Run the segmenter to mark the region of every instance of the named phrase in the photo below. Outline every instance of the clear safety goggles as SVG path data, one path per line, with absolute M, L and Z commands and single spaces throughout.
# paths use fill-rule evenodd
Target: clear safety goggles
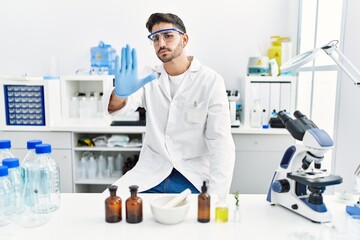
M 160 43 L 160 39 L 162 39 L 166 42 L 164 43 L 168 43 L 176 39 L 179 33 L 180 35 L 184 34 L 184 32 L 176 28 L 168 28 L 166 29 L 162 29 L 154 32 L 148 35 L 148 38 L 152 44 L 157 45 Z

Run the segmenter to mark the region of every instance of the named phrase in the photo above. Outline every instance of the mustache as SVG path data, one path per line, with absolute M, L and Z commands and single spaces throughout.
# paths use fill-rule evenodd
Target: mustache
M 163 50 L 171 51 L 171 49 L 164 47 L 163 47 L 159 49 L 158 52 L 159 53 Z

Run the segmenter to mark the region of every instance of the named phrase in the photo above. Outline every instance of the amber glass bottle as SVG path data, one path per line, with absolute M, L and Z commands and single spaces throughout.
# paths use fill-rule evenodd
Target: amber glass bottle
M 133 185 L 129 187 L 130 189 L 131 196 L 126 200 L 126 221 L 129 223 L 138 223 L 142 222 L 143 215 L 142 204 L 143 206 L 142 200 L 141 198 L 137 196 L 138 186 L 134 185 Z
M 109 223 L 113 223 L 120 222 L 122 219 L 122 202 L 121 198 L 116 195 L 116 192 L 118 187 L 116 185 L 112 185 L 108 187 L 108 188 L 110 192 L 110 196 L 105 200 L 105 221 Z
M 210 221 L 210 196 L 207 192 L 207 188 L 205 180 L 201 189 L 201 193 L 198 196 L 198 222 L 206 223 Z

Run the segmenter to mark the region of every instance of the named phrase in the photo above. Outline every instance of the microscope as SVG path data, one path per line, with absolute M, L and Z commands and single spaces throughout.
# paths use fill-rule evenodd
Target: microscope
M 267 195 L 267 201 L 274 205 L 278 204 L 317 223 L 331 222 L 331 215 L 323 201 L 323 194 L 327 186 L 334 185 L 342 183 L 342 177 L 329 174 L 325 169 L 321 169 L 321 164 L 325 153 L 333 147 L 333 142 L 331 138 L 325 131 L 318 128 L 315 124 L 299 111 L 295 111 L 294 115 L 296 119 L 292 119 L 289 115 L 282 111 L 279 111 L 278 116 L 292 136 L 292 137 L 299 141 L 294 145 L 289 147 L 285 152 L 278 168 L 274 174 Z

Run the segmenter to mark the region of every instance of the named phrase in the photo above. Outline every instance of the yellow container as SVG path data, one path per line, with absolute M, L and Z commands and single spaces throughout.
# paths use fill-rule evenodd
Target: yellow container
M 271 47 L 268 50 L 268 54 L 269 60 L 274 58 L 275 59 L 278 66 L 279 74 L 280 72 L 280 67 L 282 63 L 282 57 L 281 59 L 282 53 L 281 41 L 287 41 L 290 39 L 286 37 L 274 36 L 269 37 L 272 39 L 276 39 L 271 43 Z

